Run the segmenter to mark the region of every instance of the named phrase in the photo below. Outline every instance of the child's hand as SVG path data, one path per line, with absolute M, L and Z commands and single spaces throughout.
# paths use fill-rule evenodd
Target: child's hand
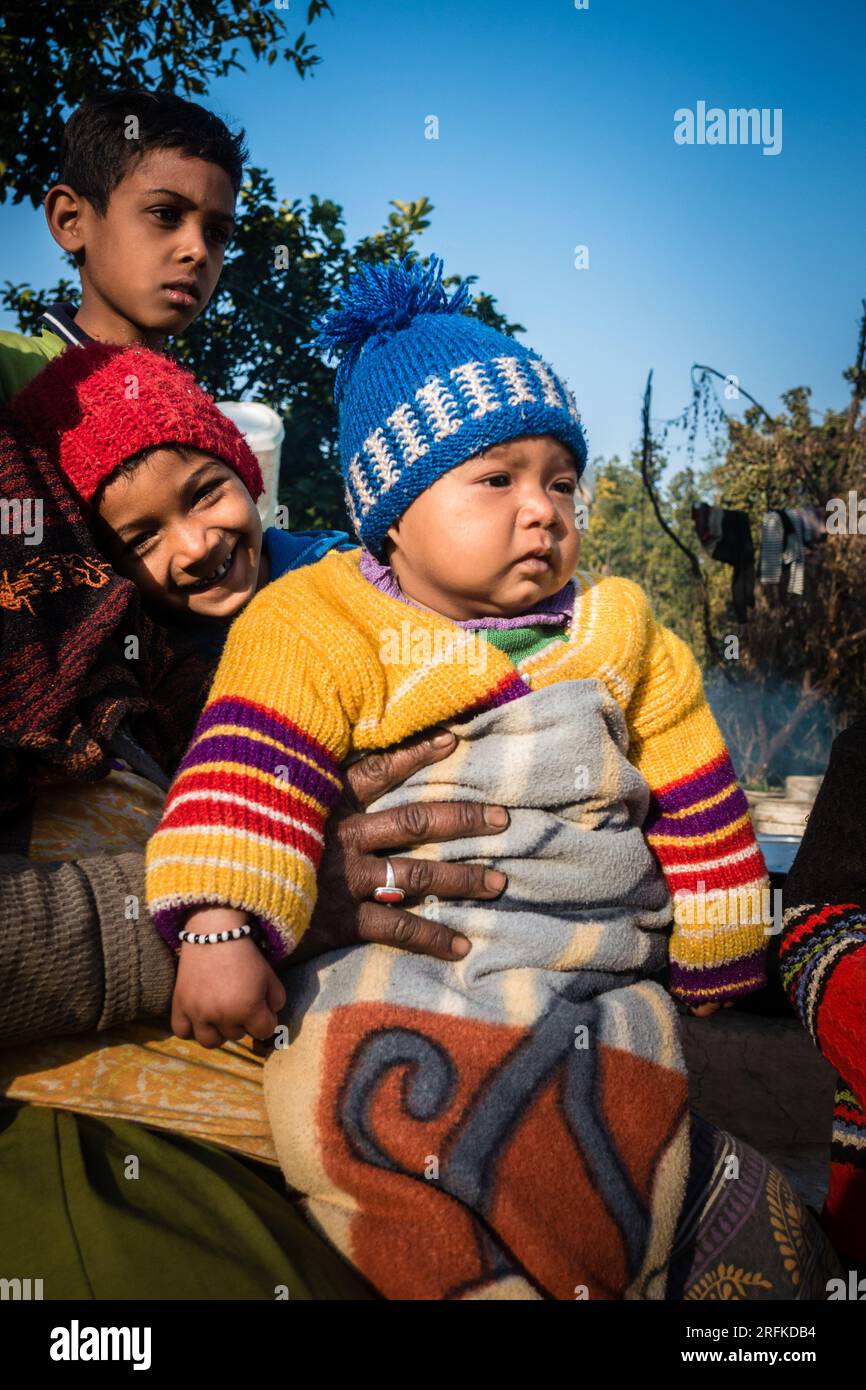
M 271 1037 L 277 1026 L 276 1014 L 285 1002 L 285 990 L 261 951 L 248 936 L 236 940 L 207 944 L 184 943 L 181 948 L 176 984 L 172 1003 L 171 1024 L 173 1032 L 181 1038 L 195 1037 L 202 1046 L 209 1048 L 221 1045 L 224 1040 L 237 1040 L 247 1033 L 260 1040 Z M 227 920 L 226 909 L 195 913 L 187 925 L 190 930 L 203 931 L 223 930 L 244 921 L 242 914 L 234 912 L 232 921 Z
M 689 1012 L 692 1016 L 699 1017 L 709 1017 L 722 1008 L 728 1009 L 733 1007 L 734 1001 L 731 1000 L 724 1003 L 720 1001 L 708 1003 L 700 1006 L 690 1007 Z

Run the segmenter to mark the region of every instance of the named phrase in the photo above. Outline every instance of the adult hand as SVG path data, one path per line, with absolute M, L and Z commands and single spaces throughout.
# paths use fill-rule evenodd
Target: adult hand
M 470 941 L 439 922 L 371 900 L 375 888 L 385 885 L 385 854 L 391 857 L 397 886 L 412 900 L 427 897 L 491 900 L 499 897 L 507 880 L 504 874 L 478 864 L 438 863 L 422 859 L 394 857 L 391 851 L 464 837 L 498 833 L 509 823 L 506 808 L 468 802 L 427 802 L 366 814 L 362 809 L 421 767 L 440 761 L 453 751 L 457 740 L 450 732 L 435 729 L 382 753 L 368 755 L 347 769 L 344 800 L 328 821 L 325 846 L 318 876 L 318 899 L 310 927 L 290 959 L 296 964 L 317 954 L 361 942 L 374 942 L 451 960 L 467 955 Z

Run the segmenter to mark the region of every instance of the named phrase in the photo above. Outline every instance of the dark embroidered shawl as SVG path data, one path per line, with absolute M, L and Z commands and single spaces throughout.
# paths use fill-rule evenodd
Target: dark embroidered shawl
M 170 774 L 181 757 L 204 699 L 214 663 L 189 647 L 182 649 L 140 610 L 138 590 L 115 572 L 97 549 L 78 504 L 61 475 L 10 414 L 0 407 L 0 839 L 20 817 L 45 775 L 96 781 L 110 770 L 110 740 L 124 721 L 136 740 Z

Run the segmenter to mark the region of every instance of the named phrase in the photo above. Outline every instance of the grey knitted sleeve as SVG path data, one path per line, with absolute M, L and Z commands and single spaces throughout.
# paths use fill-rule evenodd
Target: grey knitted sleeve
M 148 918 L 144 893 L 144 855 L 131 853 L 116 855 L 99 855 L 71 862 L 45 864 L 17 856 L 0 856 L 0 1046 L 53 1035 L 84 1033 L 147 1017 L 168 1016 L 175 975 L 175 960 Z

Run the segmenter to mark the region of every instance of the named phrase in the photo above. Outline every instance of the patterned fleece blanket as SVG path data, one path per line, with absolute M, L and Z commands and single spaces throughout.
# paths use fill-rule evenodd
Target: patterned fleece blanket
M 504 870 L 510 879 L 502 899 L 492 904 L 446 901 L 419 906 L 469 936 L 474 949 L 457 964 L 372 945 L 334 952 L 286 972 L 285 1035 L 264 1069 L 266 1100 L 282 1168 L 290 1185 L 303 1194 L 309 1219 L 388 1298 L 664 1298 L 670 1252 L 689 1171 L 687 1084 L 675 1006 L 654 976 L 664 965 L 671 903 L 660 870 L 640 831 L 649 803 L 648 785 L 626 758 L 628 739 L 622 711 L 598 680 L 564 682 L 452 726 L 459 745 L 448 759 L 415 775 L 369 810 L 413 800 L 477 799 L 510 807 L 510 825 L 501 835 L 453 841 L 422 851 L 449 860 L 476 860 Z

